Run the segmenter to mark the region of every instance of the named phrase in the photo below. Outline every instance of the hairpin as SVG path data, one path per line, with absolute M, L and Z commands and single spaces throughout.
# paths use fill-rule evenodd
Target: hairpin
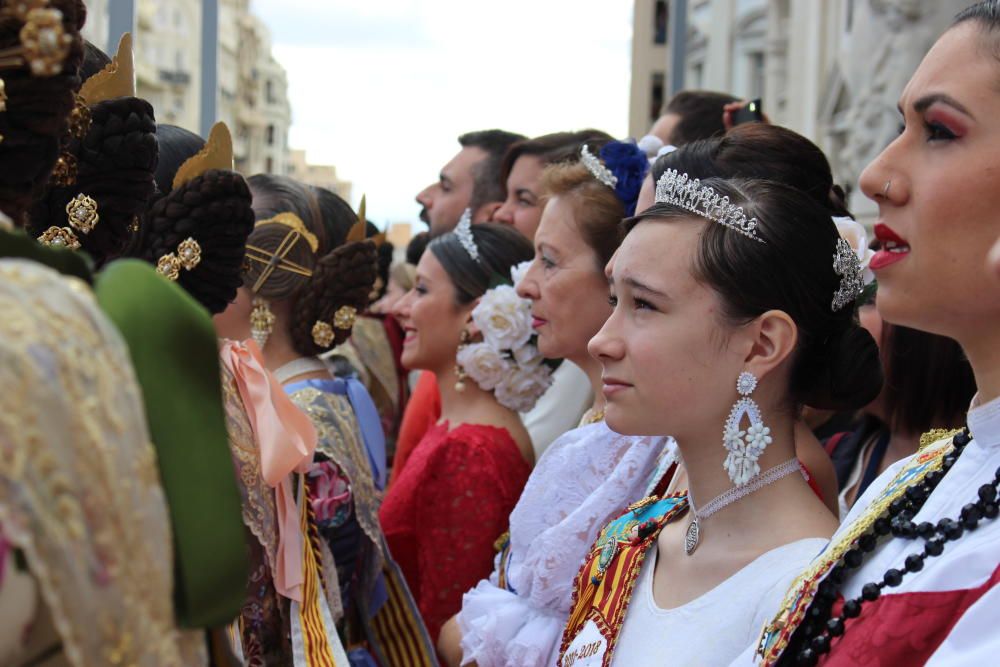
M 156 269 L 160 274 L 165 276 L 168 280 L 175 281 L 179 278 L 180 269 L 191 271 L 201 262 L 201 248 L 197 241 L 189 237 L 178 245 L 177 253 L 168 253 L 159 258 Z
M 42 77 L 50 77 L 60 74 L 73 42 L 73 36 L 65 32 L 62 12 L 56 9 L 34 8 L 24 14 L 24 24 L 19 33 L 20 45 L 0 50 L 0 70 L 13 69 L 25 66 L 29 68 L 33 76 Z
M 72 250 L 78 250 L 81 246 L 78 238 L 70 227 L 51 226 L 36 239 L 44 245 L 55 247 L 60 247 Z
M 675 169 L 668 169 L 657 181 L 655 192 L 655 202 L 677 206 L 694 214 L 730 228 L 758 242 L 765 243 L 763 239 L 757 236 L 756 230 L 758 222 L 756 218 L 748 219 L 742 207 L 731 204 L 728 196 L 722 196 L 710 187 L 701 185 L 700 180 L 691 178 L 686 174 L 679 174 Z
M 471 208 L 466 208 L 453 232 L 470 257 L 475 261 L 479 262 L 479 253 L 472 233 Z
M 251 289 L 254 293 L 258 292 L 274 271 L 279 269 L 307 277 L 312 276 L 312 270 L 285 258 L 287 254 L 293 249 L 300 238 L 305 240 L 314 254 L 319 250 L 319 242 L 316 236 L 309 231 L 302 220 L 292 212 L 282 212 L 271 218 L 259 221 L 254 228 L 270 224 L 280 224 L 290 229 L 273 252 L 255 245 L 246 244 L 246 260 L 266 265 L 264 269 L 258 277 Z
M 184 184 L 212 169 L 226 170 L 230 171 L 234 170 L 234 158 L 232 138 L 228 126 L 222 122 L 217 122 L 212 128 L 205 146 L 196 154 L 183 163 L 176 173 L 171 188 L 175 190 Z
M 124 97 L 135 97 L 136 92 L 134 64 L 133 41 L 131 34 L 126 32 L 121 36 L 116 53 L 109 64 L 86 80 L 79 91 L 79 96 L 84 100 L 86 104 L 92 106 L 102 101 Z
M 581 149 L 581 154 L 580 161 L 597 180 L 609 187 L 613 189 L 617 186 L 618 180 L 617 176 L 601 162 L 601 160 L 590 152 L 588 147 L 585 143 Z
M 842 238 L 838 238 L 834 255 L 833 268 L 837 275 L 841 277 L 839 288 L 833 297 L 831 308 L 835 312 L 854 302 L 864 289 L 863 268 L 860 258 L 848 242 Z
M 84 193 L 80 193 L 67 203 L 65 208 L 68 222 L 71 227 L 84 234 L 89 234 L 99 222 L 98 202 Z

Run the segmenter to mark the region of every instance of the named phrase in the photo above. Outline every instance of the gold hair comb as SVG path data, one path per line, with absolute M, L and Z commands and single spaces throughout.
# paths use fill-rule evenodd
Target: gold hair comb
M 217 122 L 212 128 L 208 140 L 202 150 L 183 163 L 176 173 L 172 186 L 174 190 L 197 177 L 212 169 L 216 169 L 234 171 L 233 147 L 232 138 L 227 125 L 222 122 Z
M 87 105 L 92 106 L 102 101 L 123 97 L 135 97 L 136 92 L 133 47 L 133 41 L 130 33 L 125 33 L 121 37 L 116 54 L 110 63 L 103 69 L 86 80 L 80 90 L 79 94 Z

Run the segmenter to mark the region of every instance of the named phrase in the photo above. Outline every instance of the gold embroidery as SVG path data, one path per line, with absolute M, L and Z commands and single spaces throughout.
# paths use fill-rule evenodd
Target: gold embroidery
M 7 393 L 0 417 L 0 521 L 8 538 L 25 553 L 63 643 L 68 662 L 78 665 L 188 666 L 206 662 L 200 633 L 180 633 L 174 623 L 172 547 L 169 519 L 135 377 L 119 334 L 99 311 L 91 295 L 77 283 L 31 262 L 4 259 L 0 266 L 0 380 Z

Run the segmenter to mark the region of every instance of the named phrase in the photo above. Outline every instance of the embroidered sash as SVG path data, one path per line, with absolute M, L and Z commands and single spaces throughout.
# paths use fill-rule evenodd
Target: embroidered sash
M 806 571 L 795 580 L 784 598 L 778 613 L 763 629 L 757 647 L 755 658 L 765 667 L 776 665 L 796 629 L 800 626 L 821 582 L 846 553 L 861 535 L 867 533 L 874 522 L 886 513 L 890 504 L 905 493 L 907 488 L 922 481 L 927 474 L 942 467 L 942 459 L 952 450 L 951 439 L 955 432 L 933 431 L 922 439 L 925 444 L 918 453 L 896 476 L 879 495 L 842 535 L 836 542 L 831 542 L 816 558 Z
M 618 637 L 626 615 L 633 588 L 648 550 L 653 547 L 662 528 L 688 509 L 686 493 L 681 492 L 661 498 L 650 496 L 630 506 L 626 512 L 611 522 L 603 529 L 575 580 L 570 616 L 563 634 L 558 663 L 559 667 L 570 667 L 585 658 L 588 665 L 610 666 Z

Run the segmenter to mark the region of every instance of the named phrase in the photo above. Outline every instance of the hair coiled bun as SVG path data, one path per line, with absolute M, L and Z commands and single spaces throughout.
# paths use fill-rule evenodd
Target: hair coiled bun
M 296 297 L 292 312 L 291 337 L 296 351 L 306 356 L 315 356 L 330 349 L 317 346 L 312 338 L 312 327 L 318 321 L 334 323 L 336 311 L 345 306 L 351 307 L 361 314 L 368 306 L 369 298 L 377 277 L 377 250 L 373 241 L 363 241 L 340 246 L 318 261 L 311 278 L 303 291 Z M 350 337 L 351 330 L 334 327 L 335 339 L 332 346 L 340 345 Z
M 60 146 L 68 127 L 68 117 L 75 105 L 75 93 L 81 86 L 79 69 L 83 56 L 83 42 L 78 33 L 86 14 L 80 0 L 52 0 L 49 7 L 63 12 L 63 29 L 73 40 L 61 74 L 51 77 L 34 77 L 26 67 L 3 71 L 2 76 L 5 86 L 7 112 L 0 113 L 0 134 L 3 138 L 0 166 L 0 208 L 18 224 L 23 224 L 23 217 L 46 182 L 59 155 Z M 0 49 L 19 46 L 22 22 L 8 18 L 0 22 Z
M 236 172 L 221 170 L 209 170 L 157 200 L 144 215 L 142 240 L 139 257 L 155 265 L 167 253 L 176 253 L 179 245 L 188 238 L 193 238 L 201 247 L 201 260 L 192 270 L 180 270 L 178 283 L 213 314 L 222 312 L 235 297 L 237 290 L 241 285 L 246 243 L 254 225 L 251 193 L 244 178 Z
M 814 408 L 840 411 L 857 409 L 866 405 L 875 399 L 881 391 L 883 378 L 878 346 L 868 331 L 851 319 L 827 337 L 802 350 L 792 378 L 791 387 L 793 394 L 799 396 L 802 403 Z
M 89 234 L 76 234 L 82 247 L 100 264 L 122 255 L 135 236 L 133 226 L 155 191 L 153 175 L 158 163 L 158 145 L 156 137 L 156 124 L 152 106 L 143 99 L 125 97 L 101 102 L 91 107 L 92 126 L 83 140 L 71 139 L 65 149 L 77 158 L 78 165 L 76 183 L 70 186 L 52 186 L 35 204 L 31 213 L 31 232 L 37 236 L 51 226 L 67 226 L 66 204 L 80 193 L 89 196 L 98 202 L 99 222 Z

